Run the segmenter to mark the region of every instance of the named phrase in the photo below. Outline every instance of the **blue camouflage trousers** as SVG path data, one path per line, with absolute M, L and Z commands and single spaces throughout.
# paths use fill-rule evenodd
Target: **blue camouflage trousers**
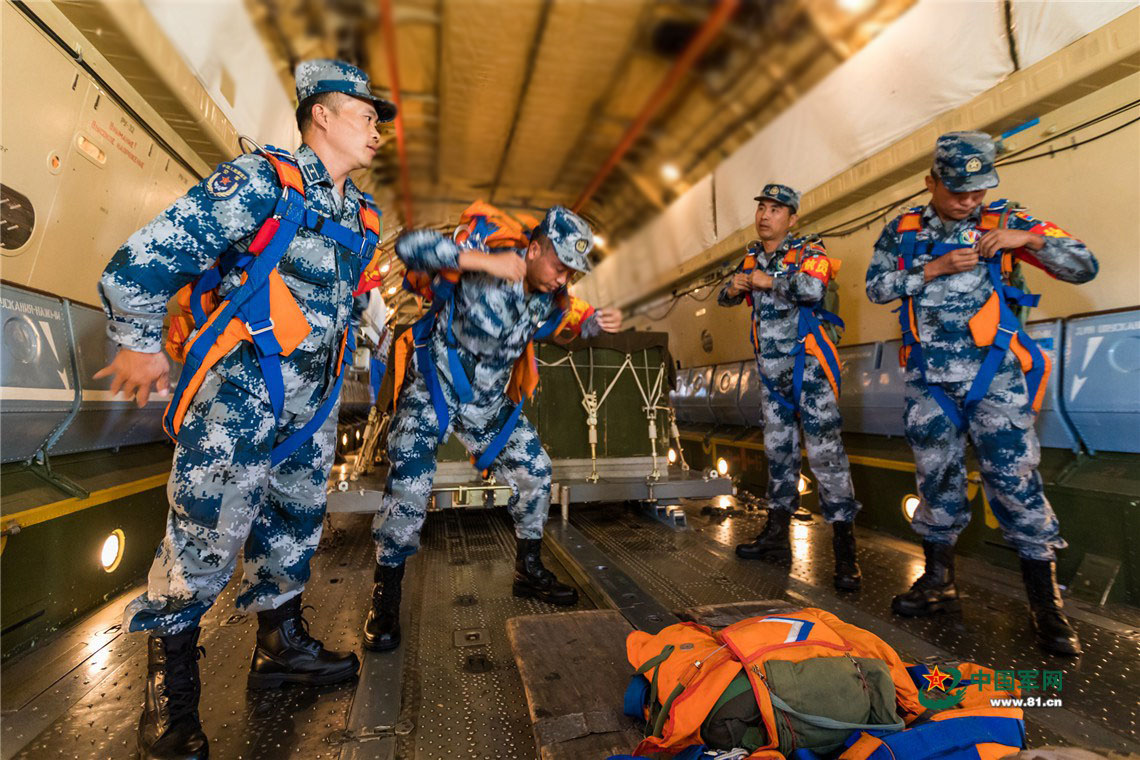
M 438 423 L 429 392 L 420 374 L 413 364 L 408 367 L 388 436 L 389 475 L 381 505 L 373 523 L 373 536 L 377 544 L 377 559 L 380 564 L 396 567 L 417 551 L 437 465 Z M 515 523 L 516 537 L 524 539 L 538 539 L 542 537 L 550 503 L 552 468 L 550 458 L 543 449 L 536 430 L 523 414 L 507 443 L 490 469 L 498 482 L 509 484 L 514 492 L 506 507 Z M 505 395 L 499 394 L 489 403 L 458 403 L 447 382 L 442 382 L 451 418 L 450 429 L 470 452 L 482 453 L 500 430 L 512 407 Z
M 799 404 L 801 418 L 797 421 L 794 410 L 777 400 L 766 385 L 762 385 L 764 426 L 763 435 L 768 468 L 767 497 L 772 508 L 793 511 L 799 507 L 800 497 L 798 489 L 801 467 L 800 424 L 810 465 L 819 489 L 821 510 L 827 522 L 851 522 L 862 506 L 854 497 L 849 461 L 840 435 L 841 423 L 836 397 L 818 360 L 809 355 L 806 360 Z M 791 400 L 793 393 L 793 361 L 779 363 L 765 362 L 760 371 L 777 387 L 784 399 Z
M 272 446 L 307 424 L 330 390 L 329 352 L 305 353 L 297 351 L 282 363 L 287 398 L 281 420 L 275 420 L 262 377 L 247 343 L 243 344 L 208 372 L 183 420 L 167 490 L 169 503 L 166 532 L 149 571 L 146 592 L 131 602 L 125 610 L 124 624 L 130 631 L 149 630 L 154 635 L 172 635 L 194 627 L 232 577 L 240 553 L 243 559 L 242 579 L 235 605 L 242 611 L 272 610 L 302 591 L 309 577 L 309 562 L 320 540 L 326 505 L 326 487 L 335 452 L 337 415 L 336 407 L 315 435 L 274 468 L 270 463 Z
M 1015 358 L 1009 353 L 985 396 L 966 413 L 968 431 L 960 432 L 929 393 L 917 370 L 907 370 L 905 418 L 905 434 L 914 454 L 920 501 L 911 525 L 925 540 L 953 544 L 972 518 L 967 497 L 966 439 L 973 444 L 985 493 L 1007 541 L 1016 548 L 1022 558 L 1046 560 L 1055 559 L 1055 549 L 1068 545 L 1060 536 L 1058 520 L 1044 494 L 1042 480 L 1037 470 L 1041 448 L 1034 428 L 1035 420 L 1023 375 Z M 939 384 L 960 408 L 973 380 Z

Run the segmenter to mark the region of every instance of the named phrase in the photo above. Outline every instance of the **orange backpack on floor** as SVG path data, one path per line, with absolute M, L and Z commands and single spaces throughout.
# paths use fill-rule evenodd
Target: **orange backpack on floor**
M 978 757 L 985 760 L 1018 750 L 1025 742 L 1021 708 L 991 706 L 990 699 L 1019 696 L 1018 690 L 983 690 L 972 687 L 977 683 L 993 683 L 993 671 L 968 663 L 957 667 L 963 689 L 952 693 L 945 710 L 928 710 L 920 700 L 920 685 L 929 672 L 924 665 L 907 665 L 884 640 L 823 610 L 810 608 L 746 619 L 719 630 L 688 622 L 672 625 L 655 634 L 637 631 L 627 636 L 627 658 L 637 672 L 626 695 L 626 712 L 645 718 L 647 735 L 633 754 L 661 753 L 674 754 L 706 743 L 707 720 L 721 708 L 745 673 L 760 716 L 758 730 L 750 733 L 758 741 L 748 745 L 750 760 L 774 760 L 784 758 L 801 727 L 819 727 L 839 734 L 839 742 L 830 742 L 829 754 L 846 745 L 840 757 L 849 760 L 940 757 L 930 748 L 957 741 L 978 749 Z M 893 693 L 895 704 L 870 710 L 878 722 L 873 725 L 857 725 L 814 714 L 789 689 L 786 674 L 822 658 L 853 672 L 868 693 Z M 802 756 L 813 757 L 809 747 L 795 746 Z M 924 748 L 925 754 L 902 749 L 912 745 Z M 896 744 L 902 753 L 890 754 Z M 878 663 L 873 673 L 868 663 Z

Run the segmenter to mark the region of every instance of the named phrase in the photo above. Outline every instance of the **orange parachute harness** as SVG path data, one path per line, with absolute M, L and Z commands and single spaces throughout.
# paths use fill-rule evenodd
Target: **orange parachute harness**
M 786 398 L 775 383 L 761 372 L 760 376 L 772 397 L 783 406 L 798 414 L 807 354 L 817 359 L 837 399 L 839 398 L 841 365 L 835 344 L 823 328 L 825 322 L 833 324 L 843 330 L 844 324 L 841 317 L 823 308 L 822 303 L 812 305 L 799 305 L 798 310 L 797 344 L 793 351 L 795 361 L 793 373 L 793 394 L 791 399 Z M 826 255 L 817 238 L 810 237 L 792 241 L 783 261 L 789 276 L 801 272 L 815 277 L 827 285 L 830 279 L 838 273 L 842 262 Z M 742 266 L 742 273 L 750 274 L 756 269 L 761 248 L 758 241 L 750 245 Z M 753 318 L 750 337 L 755 351 L 759 355 L 760 345 L 756 322 Z M 749 305 L 753 305 L 753 295 L 749 291 L 745 296 Z
M 1027 293 L 1009 283 L 1018 252 L 1003 250 L 985 262 L 993 290 L 986 302 L 968 322 L 974 343 L 988 350 L 960 408 L 941 387 L 927 382 L 925 360 L 921 345 L 913 298 L 906 296 L 897 310 L 903 341 L 900 351 L 900 366 L 918 369 L 929 392 L 959 431 L 966 430 L 966 413 L 985 396 L 1007 352 L 1013 350 L 1025 375 L 1028 394 L 1034 411 L 1040 411 L 1053 363 L 1023 328 L 1013 306 L 1034 307 L 1041 296 Z M 922 227 L 923 207 L 914 207 L 901 217 L 897 227 L 902 239 L 898 259 L 900 272 L 913 268 L 916 256 L 922 253 L 937 257 L 963 247 L 961 243 L 919 242 L 917 236 Z M 984 209 L 976 229 L 980 235 L 1005 227 L 1011 209 L 1007 201 L 999 199 Z
M 974 746 L 983 760 L 1004 756 L 1024 746 L 1024 719 L 1020 708 L 993 707 L 990 700 L 1019 696 L 1016 686 L 982 691 L 980 684 L 996 684 L 993 671 L 970 663 L 951 668 L 958 676 L 942 711 L 927 710 L 918 692 L 936 682 L 927 665 L 906 665 L 889 645 L 870 632 L 850 624 L 821 609 L 809 608 L 745 619 L 720 630 L 689 622 L 668 626 L 655 635 L 635 630 L 626 639 L 627 658 L 636 671 L 625 697 L 625 713 L 646 721 L 647 736 L 638 746 L 633 756 L 655 753 L 675 754 L 702 744 L 702 727 L 740 673 L 746 674 L 761 717 L 764 743 L 753 750 L 749 760 L 776 760 L 785 756 L 778 751 L 778 724 L 793 716 L 804 722 L 827 721 L 828 727 L 851 731 L 846 748 L 840 756 L 846 760 L 920 759 L 942 757 L 935 750 Z M 846 724 L 794 710 L 770 689 L 767 664 L 774 661 L 801 662 L 815 658 L 872 658 L 884 662 L 894 688 L 897 723 L 873 726 Z
M 474 398 L 466 370 L 461 363 L 453 327 L 456 288 L 460 278 L 459 270 L 445 270 L 435 273 L 410 271 L 405 274 L 403 288 L 423 298 L 429 306 L 425 314 L 396 342 L 394 358 L 394 398 L 397 402 L 412 355 L 427 387 L 438 419 L 438 441 L 443 444 L 450 422 L 450 414 L 430 349 L 431 336 L 437 321 L 443 328 L 452 384 L 461 403 L 470 403 Z M 594 311 L 587 303 L 573 297 L 563 287 L 555 295 L 555 311 L 537 329 L 514 365 L 505 392 L 514 406 L 500 430 L 481 454 L 472 457 L 472 462 L 484 478 L 489 476 L 491 466 L 508 441 L 519 419 L 525 399 L 532 397 L 538 386 L 539 378 L 534 341 L 551 337 L 567 327 L 577 329 Z M 524 249 L 529 245 L 531 232 L 540 222 L 526 214 L 514 215 L 479 199 L 463 212 L 453 237 L 460 247 L 495 253 Z
M 284 386 L 279 357 L 291 355 L 312 330 L 276 267 L 300 229 L 311 230 L 347 248 L 373 268 L 379 256 L 380 215 L 370 195 L 363 194 L 360 211 L 363 236 L 305 207 L 304 187 L 299 167 L 291 153 L 269 146 L 256 151 L 272 164 L 283 190 L 272 213 L 261 225 L 245 252 L 231 248 L 208 270 L 174 296 L 181 312 L 172 318 L 165 346 L 170 357 L 184 365 L 178 384 L 164 412 L 163 429 L 176 442 L 185 414 L 210 369 L 243 340 L 253 344 L 275 416 L 279 420 L 284 406 Z M 335 384 L 329 397 L 307 425 L 273 448 L 270 463 L 277 465 L 316 432 L 335 406 L 343 379 L 342 369 L 351 359 L 355 344 L 349 327 L 340 338 Z M 223 297 L 218 294 L 223 280 L 235 271 L 240 273 L 240 283 Z M 364 277 L 357 293 L 369 289 Z

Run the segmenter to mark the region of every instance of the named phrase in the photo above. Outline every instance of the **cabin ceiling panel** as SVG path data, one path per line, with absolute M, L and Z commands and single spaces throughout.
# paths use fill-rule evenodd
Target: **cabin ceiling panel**
M 451 0 L 444 5 L 441 56 L 439 162 L 441 175 L 453 180 L 487 187 L 493 178 L 502 155 L 523 82 L 528 52 L 537 30 L 543 4 L 529 0 Z
M 579 0 L 555 0 L 551 5 L 530 82 L 524 95 L 502 176 L 502 185 L 527 194 L 550 187 L 558 171 L 574 148 L 598 100 L 604 95 L 616 68 L 635 38 L 637 22 L 646 4 L 645 0 L 617 0 L 613 2 L 583 2 Z

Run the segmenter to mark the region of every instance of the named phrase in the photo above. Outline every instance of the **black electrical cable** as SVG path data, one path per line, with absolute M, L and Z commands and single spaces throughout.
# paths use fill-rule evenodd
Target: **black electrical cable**
M 1054 149 L 1010 161 L 1006 161 L 1001 164 L 1003 166 L 1008 166 L 1047 157 L 1051 157 L 1060 153 L 1077 148 L 1105 137 L 1140 121 L 1140 117 L 1136 117 L 1107 131 L 1085 140 L 1076 142 Z
M 1027 156 L 1022 154 L 1097 124 L 1132 109 L 1140 106 L 1140 100 L 1134 100 L 1042 140 L 1001 157 L 995 162 L 995 166 L 1010 166 L 1052 156 L 1092 143 L 1140 121 L 1137 117 L 1087 139 Z M 846 220 L 828 229 L 815 233 L 821 237 L 835 238 L 848 236 L 866 228 L 873 223 L 889 215 L 893 209 L 927 192 L 923 189 Z M 679 292 L 674 291 L 669 307 L 659 316 L 644 314 L 654 322 L 667 317 L 681 300 L 692 292 L 706 286 L 698 285 Z M 718 277 L 715 283 L 708 286 L 716 291 L 728 278 L 729 274 Z M 707 296 L 692 300 L 705 301 L 712 296 Z
M 1094 125 L 1139 106 L 1140 100 L 1134 100 L 1042 140 L 1001 157 L 995 162 L 996 166 L 1013 165 L 1025 161 L 1048 156 L 1092 142 L 1132 124 L 1137 120 L 1130 121 L 1104 133 L 1066 147 L 1020 159 L 1015 158 L 1029 151 Z M 826 230 L 816 233 L 823 237 L 843 237 L 864 229 L 868 225 L 888 215 L 890 210 L 926 192 L 924 189 L 842 222 Z
M 685 294 L 677 294 L 675 293 L 665 311 L 659 315 L 654 315 L 644 314 L 653 321 L 659 321 L 667 317 L 681 301 Z
M 1140 99 L 1125 104 L 1065 130 L 1061 132 L 1047 137 L 1037 142 L 1002 156 L 995 161 L 995 165 L 999 166 L 1008 163 L 1012 163 L 1010 159 L 1041 146 L 1049 143 L 1073 133 L 1087 128 L 1120 114 L 1140 106 Z
M 900 199 L 896 199 L 889 203 L 864 214 L 845 221 L 835 226 L 817 233 L 821 237 L 844 237 L 854 233 L 889 215 L 891 211 L 928 191 L 923 189 Z

